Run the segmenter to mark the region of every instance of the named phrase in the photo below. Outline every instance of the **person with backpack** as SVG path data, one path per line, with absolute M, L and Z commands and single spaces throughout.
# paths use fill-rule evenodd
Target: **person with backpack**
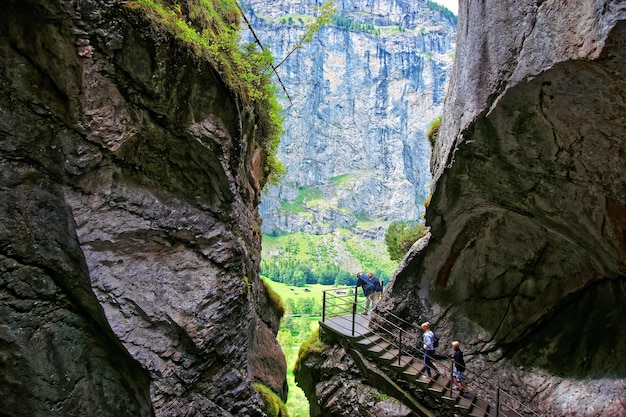
M 435 353 L 435 348 L 438 344 L 438 340 L 430 329 L 430 325 L 429 322 L 423 322 L 421 326 L 424 333 L 423 336 L 424 362 L 427 374 L 427 378 L 431 378 L 431 368 L 435 370 L 436 375 L 439 373 L 438 368 L 433 364 L 432 359 Z
M 455 386 L 453 389 L 459 390 L 459 395 L 466 397 L 468 396 L 467 389 L 464 380 L 464 373 L 466 369 L 463 353 L 460 348 L 460 344 L 457 340 L 452 342 L 452 347 L 454 351 L 454 359 L 453 378 L 453 382 Z

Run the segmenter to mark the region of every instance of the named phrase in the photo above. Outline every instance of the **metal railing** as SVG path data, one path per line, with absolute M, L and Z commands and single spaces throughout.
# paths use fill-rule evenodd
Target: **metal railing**
M 407 364 L 424 360 L 425 353 L 421 346 L 421 341 L 416 336 L 420 331 L 414 325 L 390 312 L 385 312 L 384 316 L 372 311 L 370 321 L 370 328 L 376 337 L 364 336 L 364 340 L 374 343 L 380 343 L 379 337 L 389 344 L 385 350 L 389 351 L 393 350 L 397 351 L 398 366 L 402 366 L 403 362 Z M 500 415 L 526 417 L 535 417 L 540 415 L 503 390 L 500 386 L 493 386 L 493 381 L 467 369 L 464 374 L 465 381 L 472 380 L 472 385 L 479 384 L 480 388 L 480 398 L 471 395 L 467 400 L 472 402 L 473 409 L 482 411 L 487 416 L 494 409 L 496 417 Z M 322 322 L 337 317 L 349 317 L 348 326 L 343 329 L 354 337 L 357 320 L 357 310 L 362 307 L 363 302 L 358 299 L 358 287 L 342 287 L 323 291 Z M 429 358 L 442 375 L 450 379 L 442 384 L 435 378 L 430 379 L 429 383 L 431 387 L 438 386 L 440 392 L 445 391 L 446 396 L 453 398 L 452 376 L 454 365 L 454 358 L 443 355 Z

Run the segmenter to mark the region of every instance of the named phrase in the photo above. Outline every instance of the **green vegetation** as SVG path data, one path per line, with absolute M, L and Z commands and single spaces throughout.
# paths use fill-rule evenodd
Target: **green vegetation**
M 291 25 L 304 26 L 311 23 L 315 21 L 315 17 L 308 15 L 285 15 L 280 18 L 279 22 L 282 24 Z
M 287 362 L 287 381 L 289 386 L 288 397 L 286 404 L 290 417 L 309 417 L 309 404 L 302 390 L 296 385 L 293 371 L 298 364 L 302 354 L 308 351 L 321 351 L 322 344 L 318 341 L 319 337 L 319 327 L 318 322 L 321 318 L 321 311 L 324 291 L 332 290 L 334 294 L 342 292 L 341 297 L 345 297 L 349 300 L 354 300 L 354 289 L 336 288 L 332 286 L 315 284 L 302 287 L 295 287 L 272 281 L 262 276 L 265 285 L 271 288 L 273 294 L 281 299 L 281 304 L 285 304 L 285 314 L 282 319 L 277 338 Z M 362 291 L 357 293 L 357 301 L 361 307 L 365 301 Z M 332 306 L 326 308 L 332 311 Z
M 290 417 L 310 417 L 309 406 L 309 402 L 301 388 L 296 385 L 293 371 L 296 360 L 299 347 L 298 345 L 290 344 L 285 344 L 280 338 L 278 339 L 285 356 L 287 364 L 287 378 L 289 390 L 286 405 Z
M 433 120 L 430 124 L 429 129 L 426 134 L 429 141 L 431 145 L 431 147 L 434 147 L 437 141 L 440 127 L 441 125 L 442 119 L 442 115 L 439 115 L 438 117 Z
M 309 187 L 298 187 L 299 193 L 297 198 L 291 203 L 283 202 L 281 206 L 283 210 L 295 212 L 303 212 L 303 205 L 305 201 L 309 202 L 312 201 L 317 200 L 322 198 L 322 194 L 321 190 L 315 188 Z
M 264 385 L 260 383 L 254 383 L 253 386 L 260 395 L 265 405 L 265 412 L 268 416 L 273 417 L 289 417 L 287 408 L 278 395 L 274 393 L 271 389 Z
M 281 298 L 282 302 L 285 306 L 285 312 L 281 324 L 281 328 L 288 330 L 295 339 L 301 339 L 301 330 L 305 330 L 303 336 L 308 337 L 309 331 L 309 324 L 317 321 L 316 317 L 320 317 L 322 312 L 323 291 L 336 288 L 331 285 L 312 284 L 301 287 L 296 287 L 270 280 L 266 277 L 261 276 L 264 282 Z M 365 301 L 363 296 L 360 291 L 357 295 L 357 302 Z M 346 296 L 353 296 L 354 292 L 352 288 L 346 290 Z
M 333 16 L 337 13 L 337 9 L 334 4 L 334 0 L 330 0 L 318 7 L 313 7 L 317 17 L 305 25 L 304 29 L 304 33 L 295 46 L 273 69 L 277 68 L 285 62 L 289 57 L 292 54 L 297 50 L 301 48 L 304 43 L 309 43 L 322 26 L 331 22 Z M 304 19 L 300 18 L 299 21 L 304 23 Z
M 278 293 L 270 286 L 266 280 L 261 280 L 266 294 L 269 299 L 271 305 L 273 305 L 281 317 L 283 317 L 285 313 L 285 308 L 283 304 L 282 299 Z
M 298 357 L 294 365 L 294 369 L 298 367 L 300 362 L 305 354 L 313 352 L 316 353 L 320 353 L 323 351 L 324 345 L 319 338 L 319 327 L 318 330 L 312 333 L 301 345 L 299 350 Z
M 285 354 L 287 365 L 287 379 L 289 388 L 287 404 L 287 408 L 291 417 L 309 417 L 309 402 L 301 388 L 296 385 L 295 381 L 294 372 L 299 360 L 299 354 L 302 350 L 301 343 L 288 345 L 283 344 L 279 337 L 279 342 Z M 311 329 L 303 340 L 302 346 L 313 346 L 318 345 L 319 333 L 319 328 L 316 322 L 311 324 Z
M 385 236 L 385 240 L 387 244 L 387 249 L 391 259 L 399 261 L 404 257 L 411 247 L 416 241 L 427 233 L 427 228 L 423 222 L 417 222 L 400 221 L 391 223 Z
M 301 344 L 310 344 L 309 339 L 317 340 L 319 328 L 317 323 L 320 319 L 321 306 L 323 297 L 323 291 L 333 287 L 318 285 L 309 285 L 304 288 L 296 288 L 269 280 L 265 278 L 263 279 L 282 300 L 286 306 L 286 313 L 281 322 L 277 338 L 286 359 L 287 365 L 288 399 L 286 404 L 290 417 L 309 417 L 309 403 L 303 391 L 296 385 L 293 370 L 298 357 L 298 353 Z M 316 312 L 317 316 L 310 315 L 312 311 Z M 362 295 L 358 301 L 364 302 Z
M 436 12 L 440 12 L 447 20 L 456 26 L 458 21 L 458 18 L 448 9 L 446 7 L 439 4 L 433 1 L 429 0 L 427 2 L 427 7 L 431 10 Z
M 334 15 L 332 18 L 332 23 L 335 27 L 346 28 L 351 31 L 356 32 L 363 32 L 378 35 L 380 34 L 380 29 L 375 26 L 374 24 L 355 21 L 347 17 L 343 16 Z
M 361 266 L 360 270 L 367 271 L 372 271 L 381 280 L 388 280 L 398 266 L 398 262 L 389 258 L 381 256 L 381 245 L 376 241 L 369 239 L 353 239 L 347 238 L 344 240 L 347 251 L 358 261 Z M 382 272 L 374 272 L 376 271 L 384 271 Z
M 264 168 L 268 183 L 276 184 L 285 171 L 284 167 L 276 157 L 283 123 L 282 110 L 276 98 L 277 87 L 270 81 L 273 59 L 269 51 L 259 50 L 254 43 L 242 45 L 239 33 L 241 15 L 236 0 L 135 0 L 124 4 L 127 10 L 141 13 L 153 28 L 170 34 L 180 41 L 196 56 L 207 60 L 220 75 L 232 92 L 238 96 L 247 112 L 255 116 L 260 147 L 264 150 L 267 156 Z
M 370 239 L 365 239 L 348 230 L 341 230 L 338 234 L 316 235 L 299 232 L 280 236 L 263 236 L 263 250 L 261 266 L 261 274 L 276 282 L 280 282 L 291 286 L 302 287 L 308 284 L 351 286 L 356 284 L 356 271 L 371 271 L 382 280 L 387 281 L 391 276 L 397 267 L 398 263 L 390 260 L 385 255 L 384 244 Z
M 340 187 L 344 186 L 347 182 L 356 177 L 356 175 L 354 174 L 345 174 L 341 175 L 330 178 L 330 181 L 335 184 L 335 185 Z

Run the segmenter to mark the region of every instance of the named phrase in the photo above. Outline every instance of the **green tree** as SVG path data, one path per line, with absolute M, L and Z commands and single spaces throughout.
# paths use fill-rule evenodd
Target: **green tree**
M 295 325 L 292 314 L 287 316 L 283 316 L 283 317 L 281 321 L 281 327 L 287 331 L 291 333 L 293 333 L 295 329 Z
M 306 315 L 310 315 L 314 313 L 315 301 L 313 297 L 302 297 L 297 300 L 295 308 L 298 314 Z
M 354 276 L 346 271 L 340 270 L 335 278 L 335 280 L 334 284 L 338 286 L 351 286 L 356 284 L 356 277 L 352 277 Z
M 290 330 L 283 329 L 278 332 L 277 339 L 281 347 L 281 348 L 286 349 L 290 347 L 294 342 L 293 337 Z
M 401 260 L 415 242 L 427 233 L 427 228 L 423 222 L 398 221 L 391 223 L 385 235 L 385 240 L 390 259 L 397 261 Z

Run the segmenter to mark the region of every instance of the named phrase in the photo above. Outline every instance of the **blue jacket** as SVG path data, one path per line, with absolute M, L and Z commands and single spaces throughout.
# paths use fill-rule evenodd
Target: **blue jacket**
M 378 278 L 376 276 L 372 276 L 372 280 L 371 281 L 374 285 L 375 291 L 380 292 L 382 291 L 382 287 L 380 282 Z
M 364 277 L 362 274 L 358 279 L 356 286 L 359 287 L 359 286 L 363 288 L 364 295 L 367 296 L 370 294 L 375 291 L 375 286 L 373 282 L 368 279 L 370 278 Z
M 377 277 L 373 276 L 371 280 L 368 277 L 361 275 L 358 279 L 356 286 L 358 287 L 361 286 L 366 297 L 373 292 L 382 292 L 382 287 Z

